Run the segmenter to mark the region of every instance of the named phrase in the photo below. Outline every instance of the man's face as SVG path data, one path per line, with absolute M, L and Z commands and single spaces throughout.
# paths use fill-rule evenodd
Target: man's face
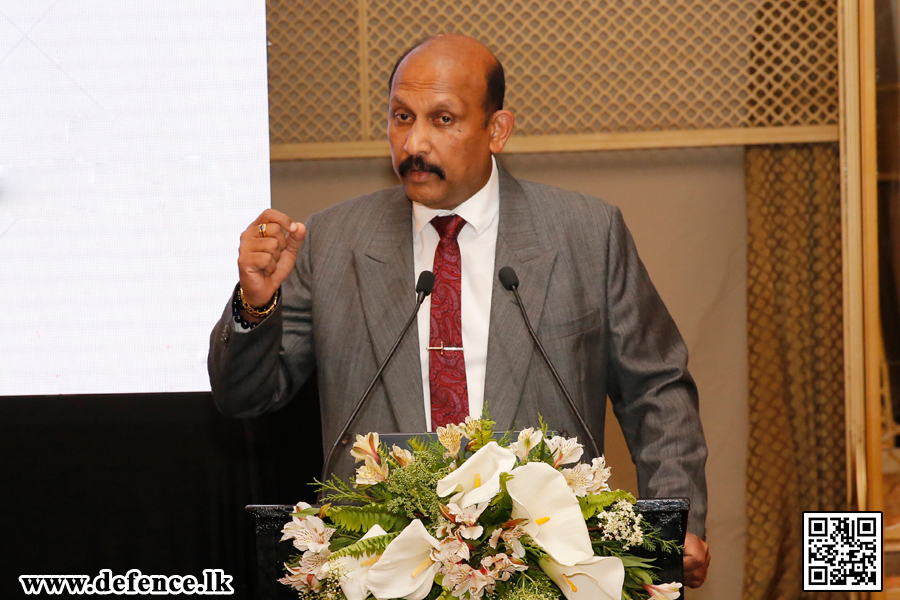
M 484 101 L 487 84 L 482 60 L 466 60 L 465 52 L 448 52 L 446 48 L 430 46 L 415 51 L 406 58 L 397 70 L 392 87 L 389 107 L 388 134 L 391 147 L 393 167 L 411 200 L 435 209 L 453 209 L 486 185 L 491 173 L 491 141 L 490 128 L 485 126 Z

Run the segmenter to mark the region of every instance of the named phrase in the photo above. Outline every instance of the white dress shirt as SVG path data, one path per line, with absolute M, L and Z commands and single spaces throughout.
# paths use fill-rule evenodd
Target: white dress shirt
M 435 216 L 458 215 L 467 221 L 458 236 L 461 259 L 462 278 L 461 283 L 461 312 L 462 334 L 470 415 L 479 419 L 483 409 L 487 350 L 496 243 L 498 232 L 499 210 L 499 180 L 496 162 L 492 156 L 492 173 L 486 185 L 474 195 L 451 211 L 431 209 L 413 202 L 413 241 L 415 278 L 424 270 L 432 270 L 435 253 L 440 237 L 430 222 Z M 430 303 L 430 295 L 424 302 L 417 317 L 426 422 L 426 431 L 431 431 L 430 385 L 429 380 Z

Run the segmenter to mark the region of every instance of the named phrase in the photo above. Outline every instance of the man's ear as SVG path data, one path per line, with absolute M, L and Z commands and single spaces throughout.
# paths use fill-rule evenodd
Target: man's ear
M 500 110 L 493 113 L 491 117 L 488 125 L 490 132 L 490 149 L 493 154 L 498 154 L 506 144 L 508 139 L 512 132 L 514 125 L 514 116 L 510 111 L 504 110 Z

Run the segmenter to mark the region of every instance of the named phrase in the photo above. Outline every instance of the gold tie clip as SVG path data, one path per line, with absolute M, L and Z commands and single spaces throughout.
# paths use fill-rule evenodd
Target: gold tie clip
M 436 347 L 430 346 L 425 349 L 430 350 L 439 350 L 442 356 L 445 351 L 463 351 L 463 347 L 444 347 L 443 342 L 441 342 L 441 345 Z

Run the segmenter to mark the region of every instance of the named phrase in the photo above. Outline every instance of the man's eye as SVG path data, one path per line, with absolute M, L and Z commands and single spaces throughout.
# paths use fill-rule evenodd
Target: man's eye
M 439 121 L 443 124 L 449 124 L 452 122 L 452 118 L 446 115 L 444 116 L 439 117 Z
M 403 113 L 397 113 L 396 118 L 400 121 L 408 121 L 410 118 L 409 114 Z

